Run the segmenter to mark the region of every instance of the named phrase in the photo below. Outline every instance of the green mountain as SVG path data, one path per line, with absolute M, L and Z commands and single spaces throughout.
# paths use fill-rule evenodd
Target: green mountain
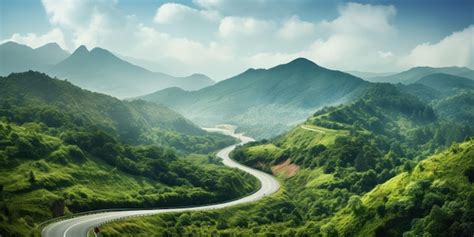
M 441 116 L 448 120 L 469 124 L 474 123 L 474 112 L 473 108 L 474 98 L 474 81 L 463 77 L 460 77 L 447 74 L 431 74 L 420 79 L 416 83 L 404 86 L 402 85 L 397 85 L 400 89 L 418 98 L 432 106 Z
M 468 78 L 474 80 L 474 71 L 466 67 L 443 67 L 439 68 L 427 67 L 415 67 L 403 72 L 392 75 L 367 78 L 370 82 L 379 82 L 398 83 L 409 84 L 414 83 L 424 77 L 431 74 L 441 73 L 453 75 Z
M 51 75 L 66 79 L 83 88 L 103 93 L 122 98 L 127 97 L 134 97 L 162 89 L 176 86 L 188 90 L 196 90 L 214 84 L 212 80 L 206 76 L 201 74 L 194 74 L 187 77 L 175 77 L 162 73 L 152 72 L 123 60 L 106 50 L 101 48 L 95 48 L 90 51 L 84 46 L 81 46 L 75 50 L 73 54 L 47 71 Z
M 69 82 L 53 79 L 44 74 L 30 71 L 25 73 L 16 73 L 0 79 L 0 116 L 4 116 L 11 121 L 21 124 L 31 122 L 42 122 L 50 127 L 92 126 L 105 132 L 123 142 L 135 144 L 158 144 L 171 147 L 186 152 L 207 152 L 216 150 L 223 136 L 208 133 L 202 130 L 179 114 L 163 106 L 139 100 L 130 102 L 119 100 L 113 97 L 88 91 L 73 85 Z M 200 143 L 207 143 L 207 147 L 197 145 Z M 232 142 L 227 139 L 228 144 Z
M 195 122 L 208 126 L 220 123 L 232 123 L 238 125 L 241 129 L 258 138 L 271 136 L 279 133 L 299 121 L 303 120 L 316 109 L 326 105 L 332 105 L 346 102 L 358 96 L 369 84 L 361 79 L 346 73 L 323 68 L 306 59 L 300 58 L 286 64 L 267 69 L 250 69 L 241 74 L 206 88 L 196 91 L 188 92 L 175 88 L 166 89 L 139 98 L 146 100 L 161 103 L 181 113 Z
M 68 57 L 69 53 L 61 48 L 55 43 L 50 43 L 35 49 L 30 47 L 12 42 L 7 42 L 0 45 L 0 76 L 4 76 L 14 72 L 21 72 L 29 70 L 38 70 L 43 71 L 47 70 L 54 65 Z
M 198 231 L 203 235 L 282 236 L 423 236 L 469 236 L 474 229 L 473 182 L 474 158 L 474 128 L 472 123 L 450 120 L 429 104 L 406 92 L 403 87 L 390 84 L 372 84 L 356 101 L 343 105 L 324 108 L 293 129 L 273 139 L 248 144 L 235 149 L 232 158 L 248 165 L 277 175 L 282 183 L 283 191 L 261 202 L 227 210 L 194 213 L 190 216 L 185 214 L 169 214 L 119 222 L 105 226 L 105 235 L 115 233 L 144 235 L 148 233 L 189 234 Z M 454 143 L 461 143 L 441 152 Z
M 431 74 L 423 77 L 415 82 L 424 85 L 442 92 L 445 92 L 453 90 L 474 90 L 474 80 L 462 77 L 441 73 L 434 73 L 436 74 Z
M 42 229 L 36 224 L 54 217 L 85 211 L 109 208 L 146 208 L 204 204 L 219 202 L 249 194 L 257 188 L 256 179 L 245 173 L 225 167 L 207 154 L 236 142 L 232 138 L 203 131 L 177 113 L 162 106 L 143 101 L 124 102 L 110 96 L 86 91 L 67 82 L 51 78 L 44 74 L 30 71 L 23 73 L 13 73 L 6 77 L 0 77 L 0 166 L 0 235 L 5 236 L 37 236 Z

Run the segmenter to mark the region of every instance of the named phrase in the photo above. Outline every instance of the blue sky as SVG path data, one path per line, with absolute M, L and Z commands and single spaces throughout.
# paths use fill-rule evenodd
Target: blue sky
M 267 67 L 290 60 L 301 55 L 327 67 L 345 70 L 376 71 L 396 71 L 419 65 L 438 66 L 472 66 L 474 10 L 474 1 L 462 0 L 379 0 L 352 1 L 270 0 L 242 0 L 238 1 L 222 0 L 167 1 L 159 0 L 66 0 L 62 1 L 46 0 L 0 0 L 0 41 L 12 40 L 35 47 L 50 41 L 56 41 L 65 49 L 72 51 L 81 44 L 91 47 L 104 47 L 120 55 L 134 57 L 136 63 L 141 63 L 152 69 L 182 75 L 194 72 L 203 72 L 217 79 L 223 79 L 249 67 Z

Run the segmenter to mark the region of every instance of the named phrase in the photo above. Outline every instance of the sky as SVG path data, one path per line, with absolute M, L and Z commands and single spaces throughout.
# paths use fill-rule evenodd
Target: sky
M 187 0 L 168 1 L 156 0 L 0 0 L 0 42 L 13 41 L 35 48 L 50 42 L 55 42 L 72 53 L 79 45 L 105 48 L 130 61 L 144 65 L 149 69 L 182 76 L 194 73 L 203 73 L 216 80 L 226 79 L 250 68 L 267 68 L 290 61 L 298 57 L 305 57 L 322 66 L 338 70 L 376 72 L 396 72 L 416 66 L 466 66 L 474 69 L 474 0 L 357 0 L 353 1 L 331 0 Z

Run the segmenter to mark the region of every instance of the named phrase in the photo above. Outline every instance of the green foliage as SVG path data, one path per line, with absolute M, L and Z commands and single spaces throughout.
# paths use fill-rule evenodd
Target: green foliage
M 50 218 L 72 213 L 108 208 L 143 208 L 206 204 L 240 197 L 254 191 L 258 185 L 256 179 L 243 172 L 224 167 L 219 163 L 197 162 L 193 160 L 236 141 L 226 136 L 208 133 L 200 129 L 176 113 L 164 107 L 144 101 L 124 102 L 111 97 L 83 90 L 67 82 L 57 80 L 36 72 L 25 72 L 0 78 L 0 163 L 0 184 L 2 188 L 0 203 L 0 236 L 24 236 L 29 234 L 37 224 Z
M 0 79 L 0 117 L 5 117 L 8 121 L 19 124 L 32 122 L 44 124 L 53 134 L 66 133 L 72 130 L 101 132 L 124 143 L 135 144 L 151 144 L 165 146 L 187 153 L 208 153 L 233 143 L 234 139 L 218 134 L 208 133 L 202 130 L 175 112 L 167 108 L 153 103 L 142 101 L 127 102 L 108 96 L 83 90 L 66 81 L 62 81 L 48 77 L 47 75 L 30 71 L 23 73 L 15 73 Z
M 449 150 L 426 159 L 431 154 L 438 152 L 456 142 L 463 142 L 474 135 L 473 125 L 458 120 L 454 121 L 440 113 L 439 108 L 406 93 L 405 89 L 387 84 L 379 84 L 372 87 L 358 100 L 351 104 L 325 108 L 294 129 L 270 141 L 253 142 L 237 148 L 232 154 L 232 158 L 251 166 L 269 172 L 277 165 L 289 162 L 300 169 L 293 177 L 279 175 L 284 189 L 280 195 L 240 208 L 243 214 L 225 210 L 193 214 L 206 221 L 195 220 L 179 229 L 167 228 L 175 225 L 178 214 L 162 215 L 139 220 L 120 222 L 106 227 L 106 233 L 129 233 L 126 227 L 135 226 L 134 233 L 164 233 L 165 229 L 171 233 L 200 233 L 204 235 L 301 236 L 403 236 L 421 236 L 425 233 L 435 236 L 468 236 L 472 231 L 472 185 L 473 142 L 469 141 L 453 146 Z M 261 209 L 271 203 L 279 203 L 292 209 L 283 219 L 273 218 L 277 213 L 272 209 Z M 257 219 L 252 216 L 257 211 L 261 218 Z

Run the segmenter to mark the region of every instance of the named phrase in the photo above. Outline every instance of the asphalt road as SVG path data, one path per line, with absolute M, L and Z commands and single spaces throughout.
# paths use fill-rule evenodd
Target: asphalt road
M 45 227 L 42 232 L 42 236 L 47 237 L 85 237 L 90 229 L 109 222 L 132 217 L 152 215 L 162 213 L 178 212 L 204 210 L 210 210 L 223 208 L 256 201 L 261 199 L 276 192 L 280 187 L 278 182 L 273 176 L 255 169 L 245 166 L 229 158 L 229 154 L 238 145 L 247 143 L 253 141 L 253 139 L 242 135 L 233 133 L 232 131 L 218 128 L 205 128 L 205 130 L 212 132 L 219 132 L 236 137 L 241 140 L 241 143 L 224 148 L 217 153 L 217 156 L 223 160 L 224 165 L 242 170 L 256 177 L 261 183 L 261 188 L 256 192 L 243 198 L 219 204 L 182 208 L 159 209 L 147 210 L 119 211 L 104 212 L 100 213 L 81 216 L 53 223 Z

